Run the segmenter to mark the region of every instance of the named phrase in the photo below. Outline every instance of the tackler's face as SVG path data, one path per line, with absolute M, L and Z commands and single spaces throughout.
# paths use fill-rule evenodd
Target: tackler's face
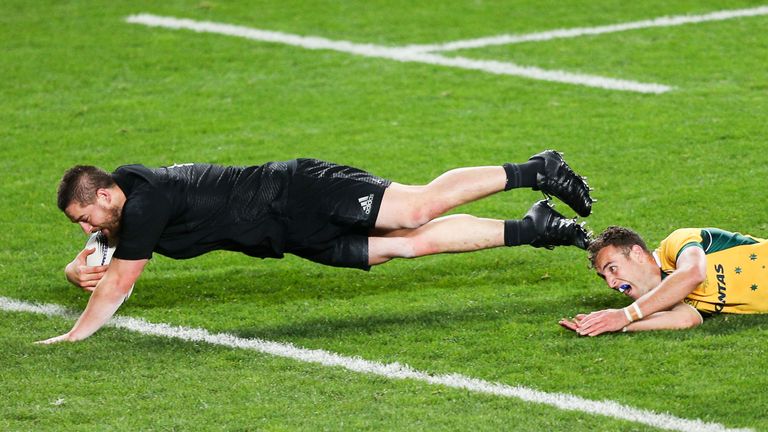
M 613 246 L 607 246 L 598 252 L 595 261 L 595 268 L 599 276 L 604 279 L 607 285 L 611 288 L 634 299 L 639 298 L 655 286 L 651 281 L 651 277 L 645 251 L 639 246 L 634 246 L 626 249 Z
M 111 197 L 107 194 L 101 193 L 105 189 L 100 189 L 97 193 L 96 200 L 90 204 L 84 204 L 77 202 L 73 202 L 65 209 L 65 213 L 73 223 L 78 223 L 86 234 L 100 231 L 112 241 L 116 240 L 120 228 L 121 208 L 111 201 Z

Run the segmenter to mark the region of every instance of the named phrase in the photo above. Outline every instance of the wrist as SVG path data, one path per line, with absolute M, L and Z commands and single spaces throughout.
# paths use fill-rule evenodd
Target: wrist
M 63 340 L 67 342 L 74 342 L 78 340 L 80 340 L 74 336 L 72 331 L 70 331 L 63 335 Z
M 633 322 L 644 318 L 644 315 L 641 310 L 638 304 L 636 302 L 622 309 L 627 320 L 628 324 Z
M 629 307 L 624 307 L 626 308 L 622 308 L 622 310 L 627 321 L 627 325 L 633 322 L 634 320 L 630 311 L 629 312 Z

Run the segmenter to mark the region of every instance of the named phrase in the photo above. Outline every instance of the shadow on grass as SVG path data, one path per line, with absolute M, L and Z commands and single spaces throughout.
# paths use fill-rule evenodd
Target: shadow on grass
M 258 328 L 235 328 L 230 332 L 240 337 L 273 340 L 294 340 L 298 338 L 320 338 L 353 334 L 368 335 L 391 332 L 396 333 L 401 328 L 411 331 L 415 328 L 462 328 L 464 323 L 472 326 L 482 322 L 489 323 L 498 322 L 500 327 L 511 321 L 518 325 L 542 326 L 541 317 L 551 312 L 542 310 L 541 314 L 510 312 L 521 310 L 521 303 L 500 301 L 490 307 L 486 304 L 458 309 L 432 310 L 421 310 L 415 313 L 391 314 L 380 314 L 340 318 L 336 317 L 319 318 L 281 325 Z M 688 340 L 706 335 L 713 336 L 737 334 L 749 330 L 768 331 L 768 314 L 761 315 L 723 315 L 711 318 L 703 325 L 683 334 L 678 331 L 647 333 L 646 336 L 655 335 L 653 339 Z M 560 302 L 559 307 L 567 308 L 566 302 Z M 530 305 L 527 309 L 535 310 L 535 305 Z M 551 324 L 554 329 L 557 322 L 553 320 Z
M 719 314 L 706 319 L 704 324 L 696 329 L 697 332 L 712 336 L 723 335 L 727 335 L 739 333 L 748 330 L 754 330 L 764 331 L 768 330 L 768 314 L 745 315 L 727 314 Z
M 390 332 L 395 333 L 401 328 L 411 331 L 416 328 L 448 328 L 460 326 L 464 323 L 497 322 L 501 325 L 515 318 L 509 312 L 510 304 L 500 304 L 493 308 L 483 305 L 469 307 L 458 309 L 428 310 L 420 310 L 416 312 L 389 314 L 372 314 L 349 317 L 326 317 L 307 320 L 297 320 L 291 323 L 273 326 L 267 326 L 260 328 L 235 328 L 228 332 L 244 338 L 257 338 L 269 340 L 293 340 L 297 338 L 323 338 L 354 334 L 367 335 Z
M 154 270 L 137 284 L 137 291 L 141 289 L 141 295 L 133 299 L 133 305 L 144 308 L 167 308 L 178 305 L 219 302 L 248 303 L 258 306 L 276 305 L 301 301 L 326 301 L 392 293 L 417 291 L 425 288 L 450 290 L 458 288 L 465 289 L 479 284 L 489 286 L 497 285 L 501 288 L 526 285 L 531 286 L 559 283 L 547 274 L 548 270 L 540 265 L 533 265 L 529 262 L 507 260 L 513 263 L 513 268 L 526 267 L 526 272 L 506 270 L 499 264 L 499 260 L 459 260 L 448 257 L 429 257 L 418 261 L 400 262 L 367 272 L 351 269 L 339 269 L 321 266 L 300 260 L 270 261 L 258 262 L 253 265 L 221 265 L 181 268 L 165 263 Z

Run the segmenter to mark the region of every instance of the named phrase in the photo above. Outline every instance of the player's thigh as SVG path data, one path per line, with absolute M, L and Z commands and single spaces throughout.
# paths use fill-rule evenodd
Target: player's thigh
M 375 223 L 375 228 L 383 230 L 395 230 L 405 228 L 415 228 L 427 222 L 432 216 L 431 209 L 427 208 L 424 198 L 424 186 L 419 186 L 405 185 L 394 182 L 385 190 L 379 210 L 378 217 Z

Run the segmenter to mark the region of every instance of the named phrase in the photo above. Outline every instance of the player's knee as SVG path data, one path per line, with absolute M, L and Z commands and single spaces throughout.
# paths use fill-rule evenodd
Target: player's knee
M 414 208 L 409 214 L 405 214 L 404 227 L 409 228 L 417 228 L 430 221 L 429 213 L 427 209 L 421 208 Z
M 385 220 L 384 225 L 390 228 L 400 228 L 411 229 L 420 227 L 446 212 L 449 208 L 446 204 L 436 197 L 434 191 L 428 186 L 408 186 L 393 184 L 385 195 L 380 214 Z
M 409 258 L 414 258 L 434 254 L 439 252 L 437 246 L 431 241 L 419 236 L 415 236 L 417 237 L 407 238 L 408 242 Z
M 439 204 L 431 203 L 425 203 L 415 207 L 405 214 L 404 213 L 403 228 L 417 228 L 429 222 L 442 214 L 444 210 Z

